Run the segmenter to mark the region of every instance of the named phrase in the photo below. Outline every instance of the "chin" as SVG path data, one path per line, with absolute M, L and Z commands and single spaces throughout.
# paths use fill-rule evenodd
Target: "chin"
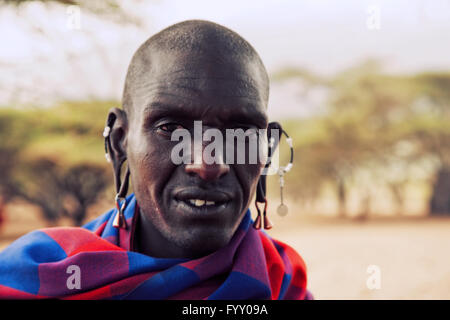
M 224 230 L 215 230 L 215 231 L 210 228 L 207 230 L 198 230 L 194 232 L 190 233 L 190 239 L 183 239 L 182 247 L 186 248 L 187 250 L 191 251 L 194 256 L 199 257 L 207 255 L 212 253 L 226 246 L 230 241 L 232 237 L 233 233 L 232 231 L 228 232 Z

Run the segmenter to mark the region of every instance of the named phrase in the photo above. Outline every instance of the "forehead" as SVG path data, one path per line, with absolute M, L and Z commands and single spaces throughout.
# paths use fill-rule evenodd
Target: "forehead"
M 213 118 L 222 119 L 254 118 L 262 127 L 267 121 L 266 111 L 267 103 L 267 85 L 260 69 L 257 64 L 245 58 L 241 59 L 229 59 L 222 57 L 179 52 L 169 54 L 160 52 L 152 55 L 149 70 L 141 75 L 133 93 L 134 108 L 136 113 L 143 116 L 150 112 L 156 113 L 175 112 L 180 116 L 187 116 L 201 120 L 207 120 Z

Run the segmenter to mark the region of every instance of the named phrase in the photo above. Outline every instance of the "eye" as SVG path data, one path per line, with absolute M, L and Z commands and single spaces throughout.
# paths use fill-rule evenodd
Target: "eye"
M 177 123 L 167 123 L 157 126 L 157 131 L 160 133 L 166 134 L 170 134 L 174 131 L 178 129 L 183 129 L 185 128 L 181 125 Z
M 251 126 L 247 126 L 243 125 L 243 126 L 236 127 L 235 130 L 240 129 L 242 129 L 245 137 L 258 137 L 259 135 L 258 129 L 255 127 Z
M 246 137 L 247 136 L 248 137 L 259 136 L 259 132 L 257 128 L 253 127 L 249 127 L 246 129 L 244 129 Z

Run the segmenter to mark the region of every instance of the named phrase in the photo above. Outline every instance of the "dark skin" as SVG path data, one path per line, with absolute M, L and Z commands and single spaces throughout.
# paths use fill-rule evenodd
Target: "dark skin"
M 178 128 L 185 128 L 192 131 L 194 120 L 202 120 L 203 129 L 216 128 L 224 132 L 228 128 L 267 128 L 267 98 L 265 94 L 267 84 L 261 75 L 262 71 L 259 64 L 248 59 L 217 59 L 215 54 L 187 52 L 166 52 L 160 49 L 154 49 L 148 58 L 151 62 L 150 70 L 140 77 L 138 89 L 133 92 L 133 108 L 132 115 L 114 107 L 110 112 L 117 117 L 111 132 L 112 157 L 126 158 L 130 169 L 134 192 L 141 210 L 135 240 L 139 252 L 155 257 L 166 258 L 197 258 L 211 253 L 225 246 L 231 239 L 243 218 L 255 192 L 262 164 L 188 164 L 174 165 L 170 157 L 172 148 L 179 142 L 169 140 L 172 131 Z M 218 204 L 213 207 L 200 209 L 191 207 L 185 203 L 192 198 L 207 199 Z

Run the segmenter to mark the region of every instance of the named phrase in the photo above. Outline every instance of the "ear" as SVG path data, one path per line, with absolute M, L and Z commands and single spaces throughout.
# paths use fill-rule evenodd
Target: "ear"
M 120 168 L 122 164 L 127 158 L 126 149 L 127 142 L 128 122 L 127 116 L 125 112 L 118 108 L 113 108 L 109 110 L 106 125 L 110 127 L 109 139 L 107 139 L 108 146 L 110 157 L 111 158 L 115 173 L 120 173 Z
M 270 165 L 272 156 L 278 147 L 282 132 L 282 126 L 277 122 L 269 122 L 267 130 L 267 141 L 269 142 L 268 157 L 268 161 L 265 166 L 266 169 Z M 257 202 L 266 202 L 266 175 L 262 174 L 259 178 L 257 186 L 256 197 Z M 271 138 L 274 138 L 273 144 L 271 147 L 270 144 Z M 273 136 L 272 134 L 276 134 L 278 136 Z
M 268 156 L 271 157 L 278 147 L 281 137 L 283 128 L 281 126 L 278 122 L 270 122 L 268 125 L 267 132 L 267 136 L 269 144 L 272 138 L 274 138 L 273 142 L 274 142 L 272 146 L 270 147 Z M 278 136 L 273 136 L 273 134 L 275 134 Z M 271 131 L 274 130 L 273 132 Z

